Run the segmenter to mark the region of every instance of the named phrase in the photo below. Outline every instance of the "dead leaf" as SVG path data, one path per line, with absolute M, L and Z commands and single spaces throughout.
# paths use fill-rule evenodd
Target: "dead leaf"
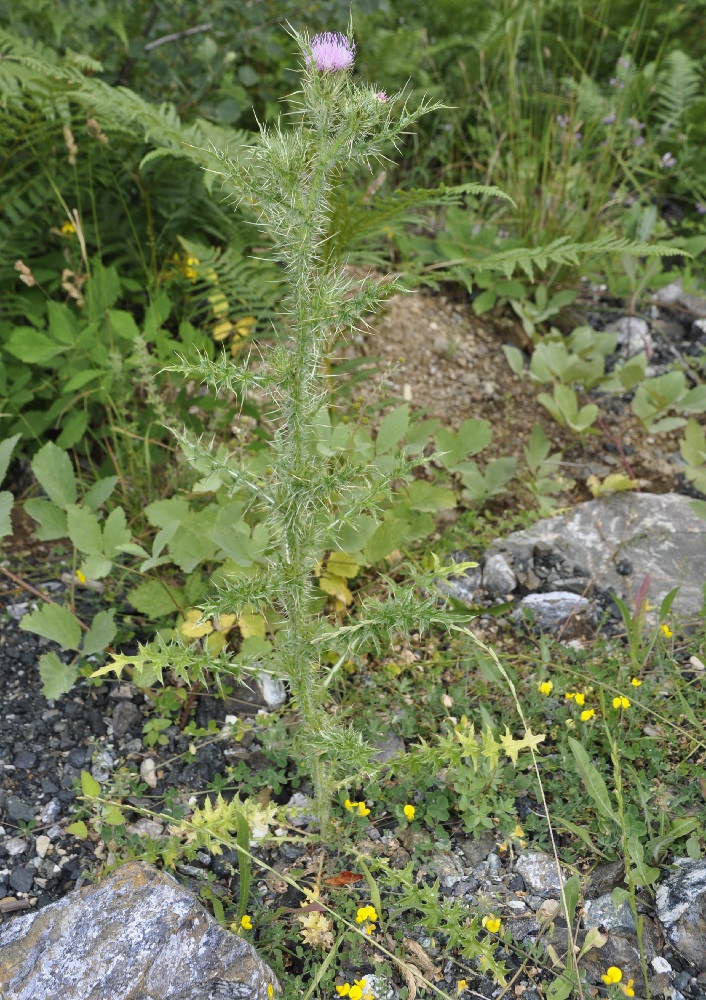
M 363 876 L 347 870 L 344 870 L 337 875 L 324 880 L 326 884 L 337 887 L 345 886 L 353 884 L 362 880 Z
M 417 960 L 422 969 L 429 979 L 433 979 L 437 977 L 441 969 L 436 966 L 420 944 L 416 940 L 409 938 L 403 938 L 403 944 L 407 949 Z

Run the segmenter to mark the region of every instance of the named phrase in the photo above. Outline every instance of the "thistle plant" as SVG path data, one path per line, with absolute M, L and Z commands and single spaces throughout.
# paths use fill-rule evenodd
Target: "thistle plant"
M 368 434 L 363 441 L 356 426 L 335 422 L 329 361 L 335 344 L 399 287 L 395 281 L 372 280 L 354 284 L 342 267 L 326 259 L 326 240 L 330 236 L 331 194 L 347 166 L 381 160 L 420 116 L 442 105 L 425 102 L 410 110 L 402 92 L 392 96 L 352 78 L 355 45 L 350 34 L 327 33 L 309 37 L 292 31 L 302 54 L 301 89 L 294 95 L 296 124 L 292 128 L 262 126 L 256 143 L 236 161 L 225 152 L 212 150 L 216 171 L 234 202 L 254 214 L 286 281 L 285 337 L 263 353 L 255 366 L 227 357 L 175 365 L 170 369 L 243 399 L 253 391 L 270 402 L 268 420 L 275 429 L 264 462 L 259 463 L 176 433 L 189 459 L 205 476 L 201 487 L 208 490 L 224 484 L 269 541 L 264 559 L 249 573 L 231 577 L 201 606 L 201 620 L 257 614 L 265 615 L 272 640 L 259 646 L 245 665 L 287 680 L 300 718 L 295 745 L 313 780 L 319 820 L 326 824 L 334 781 L 365 766 L 371 754 L 360 733 L 336 720 L 325 710 L 331 677 L 327 654 L 345 655 L 363 641 L 382 644 L 399 632 L 420 630 L 445 616 L 436 598 L 391 583 L 387 599 L 363 602 L 356 625 L 337 628 L 323 613 L 315 574 L 327 552 L 360 551 L 360 541 L 376 528 L 396 483 L 408 479 L 418 460 L 405 450 L 377 452 Z M 433 574 L 416 582 L 431 585 Z

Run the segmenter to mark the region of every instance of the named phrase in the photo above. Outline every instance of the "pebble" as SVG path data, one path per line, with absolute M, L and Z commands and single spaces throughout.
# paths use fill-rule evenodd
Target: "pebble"
M 13 837 L 6 841 L 4 846 L 7 853 L 12 857 L 14 857 L 22 853 L 27 849 L 28 845 L 27 841 L 20 837 Z
M 486 557 L 483 568 L 483 587 L 489 594 L 505 596 L 517 587 L 517 577 L 505 558 L 500 554 L 494 554 Z
M 33 866 L 29 866 L 15 868 L 10 875 L 9 882 L 10 887 L 17 892 L 23 892 L 27 893 L 31 891 L 36 871 Z
M 551 898 L 560 897 L 561 888 L 554 858 L 541 852 L 527 852 L 522 854 L 516 862 L 515 869 L 522 877 L 528 889 L 532 892 Z
M 6 811 L 9 818 L 16 821 L 29 821 L 35 818 L 35 807 L 16 796 L 10 796 L 7 800 L 5 806 Z
M 61 803 L 59 799 L 54 797 L 41 808 L 40 815 L 40 821 L 42 825 L 48 825 L 58 818 L 61 813 Z

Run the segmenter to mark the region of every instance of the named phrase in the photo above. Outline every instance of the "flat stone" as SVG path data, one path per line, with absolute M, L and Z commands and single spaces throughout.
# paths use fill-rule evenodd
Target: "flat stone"
M 9 879 L 9 884 L 11 888 L 17 892 L 30 893 L 37 872 L 33 865 L 27 865 L 27 866 L 15 868 L 11 873 Z M 0 933 L 0 952 L 2 952 L 2 936 Z M 3 981 L 0 977 L 0 987 Z M 3 958 L 5 958 L 4 951 Z
M 63 899 L 27 916 L 16 917 L 0 926 L 0 952 L 4 958 L 0 970 L 0 995 L 17 1000 L 90 1000 L 109 997 L 118 1000 L 268 1000 L 268 984 L 277 985 L 274 975 L 247 941 L 222 929 L 192 894 L 163 872 L 144 862 L 129 862 L 100 883 L 69 893 Z
M 548 898 L 558 898 L 561 894 L 561 886 L 554 858 L 541 852 L 528 852 L 522 853 L 515 863 L 515 871 L 521 875 L 527 888 L 531 893 L 535 893 Z M 562 876 L 562 881 L 565 881 L 565 876 Z
M 680 588 L 671 610 L 679 618 L 687 621 L 698 616 L 703 603 L 702 587 L 706 574 L 706 522 L 692 510 L 690 498 L 677 494 L 622 493 L 577 505 L 570 513 L 542 520 L 528 529 L 514 533 L 493 543 L 488 551 L 503 554 L 517 574 L 519 567 L 535 567 L 539 577 L 546 576 L 548 567 L 560 566 L 577 575 L 587 575 L 594 589 L 602 591 L 612 590 L 631 606 L 646 577 L 650 577 L 647 597 L 654 608 L 658 608 L 664 596 L 676 586 Z
M 58 818 L 62 810 L 60 799 L 54 797 L 41 807 L 40 814 L 40 822 L 44 825 L 48 825 Z
M 644 319 L 634 316 L 626 316 L 620 318 L 606 327 L 606 332 L 618 332 L 618 342 L 620 346 L 620 354 L 624 357 L 629 358 L 643 351 L 650 357 L 654 350 L 654 343 L 650 334 L 648 324 Z
M 512 617 L 516 619 L 524 619 L 523 610 L 531 611 L 534 623 L 539 628 L 551 631 L 563 627 L 570 618 L 580 616 L 584 620 L 595 620 L 595 612 L 592 604 L 588 599 L 570 591 L 554 591 L 554 592 L 526 595 L 512 612 Z
M 5 807 L 8 817 L 13 820 L 20 821 L 29 821 L 35 818 L 35 807 L 30 803 L 28 803 L 16 796 L 11 796 L 6 799 Z
M 4 845 L 4 849 L 10 857 L 17 856 L 27 850 L 28 845 L 27 840 L 21 837 L 14 837 L 7 840 Z
M 700 295 L 685 292 L 681 278 L 679 278 L 660 289 L 655 293 L 654 298 L 663 303 L 680 306 L 696 316 L 706 317 L 706 298 Z
M 700 973 L 706 971 L 706 858 L 696 860 L 680 859 L 675 863 L 679 866 L 659 885 L 656 895 L 657 914 L 669 940 L 682 957 L 693 963 Z
M 622 860 L 598 864 L 591 872 L 584 893 L 586 899 L 595 899 L 611 892 L 615 888 L 623 883 L 625 874 L 625 867 Z
M 428 866 L 429 871 L 438 878 L 441 886 L 447 889 L 451 889 L 460 881 L 464 878 L 464 870 L 456 855 L 445 853 L 436 855 L 429 861 Z
M 586 929 L 597 928 L 607 931 L 613 930 L 635 932 L 636 928 L 633 914 L 626 900 L 616 904 L 610 893 L 591 900 L 585 900 L 583 911 L 583 924 Z
M 142 722 L 142 716 L 140 710 L 132 701 L 121 698 L 117 703 L 113 711 L 112 720 L 113 732 L 116 739 L 122 740 L 127 733 L 132 730 L 137 728 Z
M 487 859 L 489 855 L 495 846 L 495 837 L 493 833 L 489 831 L 484 831 L 473 838 L 468 838 L 459 842 L 459 846 L 465 861 L 469 867 L 474 868 Z

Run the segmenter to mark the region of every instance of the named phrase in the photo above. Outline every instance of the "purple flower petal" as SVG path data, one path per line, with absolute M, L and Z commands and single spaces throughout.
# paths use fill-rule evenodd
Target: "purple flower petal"
M 315 35 L 310 41 L 311 57 L 307 55 L 306 59 L 307 65 L 311 65 L 312 60 L 317 71 L 329 73 L 347 69 L 353 65 L 355 52 L 355 43 L 340 32 L 325 32 Z

